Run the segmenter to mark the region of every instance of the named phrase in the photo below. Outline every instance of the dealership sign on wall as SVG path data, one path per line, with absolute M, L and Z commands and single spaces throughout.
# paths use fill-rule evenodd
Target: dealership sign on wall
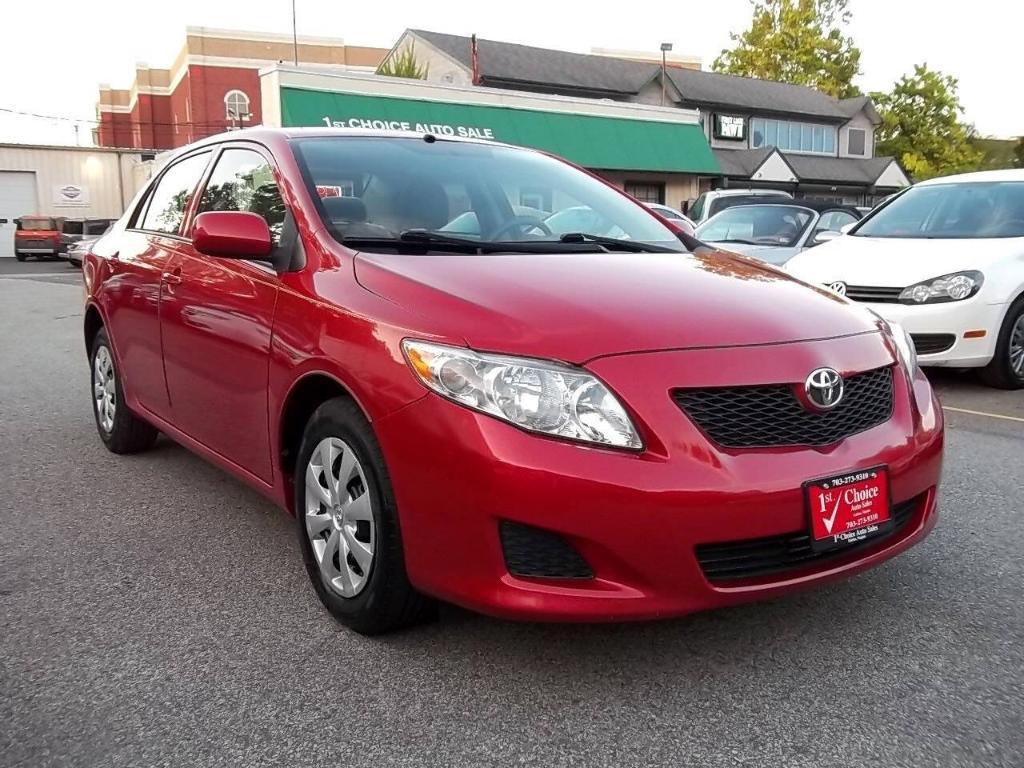
M 398 131 L 408 131 L 466 138 L 495 139 L 492 129 L 469 126 L 434 123 L 376 119 L 364 117 L 351 117 L 338 119 L 325 114 L 323 121 L 327 127 L 356 128 Z
M 85 207 L 89 205 L 89 197 L 88 188 L 80 185 L 67 183 L 54 185 L 53 192 L 53 202 L 56 207 Z
M 702 129 L 697 123 L 538 110 L 501 105 L 477 104 L 288 87 L 280 87 L 282 127 L 321 126 L 368 129 L 383 131 L 412 131 L 445 136 L 493 140 L 549 151 L 591 169 L 718 174 L 719 168 Z

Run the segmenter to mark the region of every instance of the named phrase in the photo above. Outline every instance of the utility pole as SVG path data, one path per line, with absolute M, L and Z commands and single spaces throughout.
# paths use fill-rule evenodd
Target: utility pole
M 673 47 L 672 43 L 662 43 L 660 47 L 662 54 L 661 91 L 661 106 L 665 106 L 666 92 L 666 73 L 667 61 L 666 63 L 667 52 L 671 51 Z
M 298 62 L 297 32 L 296 19 L 296 0 L 292 0 L 292 11 L 293 33 L 293 50 L 294 64 L 297 68 Z

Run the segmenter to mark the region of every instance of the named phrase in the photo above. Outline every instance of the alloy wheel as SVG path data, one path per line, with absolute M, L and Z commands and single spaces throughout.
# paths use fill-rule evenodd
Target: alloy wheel
M 1017 319 L 1011 333 L 1009 348 L 1010 367 L 1014 374 L 1019 378 L 1024 378 L 1024 314 L 1021 314 Z
M 95 407 L 98 421 L 104 432 L 109 433 L 113 431 L 116 408 L 116 383 L 112 357 L 107 346 L 99 346 L 95 355 L 93 365 L 93 388 Z
M 305 528 L 323 580 L 334 591 L 344 597 L 355 597 L 366 586 L 373 563 L 376 538 L 368 482 L 365 474 L 351 447 L 340 438 L 328 437 L 319 442 L 310 458 L 305 473 Z

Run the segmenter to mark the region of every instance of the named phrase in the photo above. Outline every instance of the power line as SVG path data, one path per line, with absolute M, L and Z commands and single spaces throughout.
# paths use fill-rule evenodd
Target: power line
M 218 127 L 222 128 L 231 122 L 227 119 L 216 121 L 199 122 L 191 121 L 165 122 L 161 121 L 129 120 L 116 120 L 112 118 L 110 122 L 106 122 L 90 119 L 56 115 L 48 115 L 31 112 L 0 107 L 0 112 L 16 115 L 41 119 L 99 126 L 104 125 L 114 127 L 123 127 L 128 126 L 139 127 L 146 126 L 169 127 L 197 127 L 201 128 Z M 127 113 L 106 113 L 112 115 Z

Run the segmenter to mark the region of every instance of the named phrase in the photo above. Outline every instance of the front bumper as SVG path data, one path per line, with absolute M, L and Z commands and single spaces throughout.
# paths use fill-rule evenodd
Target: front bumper
M 669 397 L 676 386 L 712 386 L 800 381 L 813 368 L 826 363 L 850 373 L 892 363 L 894 356 L 872 336 L 770 347 L 637 354 L 600 359 L 589 364 L 631 407 L 647 448 L 639 453 L 599 449 L 533 435 L 430 394 L 375 423 L 396 495 L 409 578 L 424 592 L 484 613 L 518 619 L 594 621 L 666 617 L 773 595 L 855 573 L 890 558 L 923 538 L 935 524 L 943 439 L 942 414 L 923 375 L 910 379 L 896 370 L 894 414 L 887 422 L 830 446 L 819 448 L 723 449 L 710 442 Z M 807 531 L 802 485 L 805 480 L 881 464 L 889 466 L 893 503 L 917 499 L 908 523 L 893 535 L 824 562 L 726 586 L 707 580 L 694 552 L 698 545 Z M 506 568 L 499 531 L 502 520 L 560 533 L 585 559 L 595 572 L 592 579 L 572 580 L 515 577 Z
M 935 354 L 919 354 L 920 364 L 924 366 L 947 367 L 982 367 L 990 362 L 994 355 L 1001 324 L 1007 309 L 1007 304 L 984 303 L 980 295 L 964 301 L 917 306 L 891 303 L 868 303 L 864 304 L 888 321 L 899 323 L 912 335 L 951 334 L 956 338 L 953 346 L 946 350 Z M 964 338 L 965 332 L 985 330 L 986 336 L 979 338 Z

